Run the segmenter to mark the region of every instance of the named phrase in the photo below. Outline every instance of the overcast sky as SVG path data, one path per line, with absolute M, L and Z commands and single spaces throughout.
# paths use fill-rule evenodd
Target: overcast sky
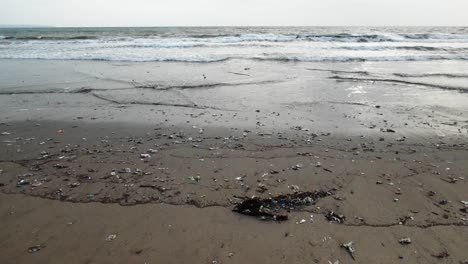
M 468 26 L 468 0 L 0 0 L 0 25 L 27 24 L 57 26 L 207 26 L 286 25 L 332 25 L 347 25 L 351 26 L 368 25 L 372 26 L 393 25 L 438 25 L 442 26 L 451 25 Z

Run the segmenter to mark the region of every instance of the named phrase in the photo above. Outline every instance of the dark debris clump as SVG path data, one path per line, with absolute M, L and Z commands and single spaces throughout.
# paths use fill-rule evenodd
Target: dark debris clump
M 316 191 L 314 192 L 298 192 L 290 194 L 280 195 L 271 198 L 263 199 L 256 197 L 244 200 L 241 204 L 237 205 L 233 210 L 235 212 L 251 216 L 259 217 L 263 220 L 267 220 L 284 221 L 288 220 L 288 215 L 286 212 L 316 203 L 321 198 L 332 195 L 332 192 L 328 191 Z

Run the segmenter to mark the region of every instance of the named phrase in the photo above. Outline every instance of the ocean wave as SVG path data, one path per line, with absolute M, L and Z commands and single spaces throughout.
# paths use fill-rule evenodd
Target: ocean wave
M 227 61 L 233 59 L 239 59 L 236 57 L 208 58 L 130 58 L 108 57 L 58 57 L 53 57 L 29 56 L 0 56 L 0 59 L 7 59 L 30 60 L 58 60 L 87 61 L 100 61 L 123 62 L 176 62 L 199 63 L 209 63 L 222 62 Z
M 43 36 L 40 35 L 36 36 L 22 36 L 18 37 L 12 36 L 0 36 L 0 39 L 11 40 L 19 40 L 23 41 L 34 40 L 45 40 L 49 41 L 54 40 L 91 40 L 98 39 L 98 37 L 94 36 Z
M 349 50 L 358 51 L 362 50 L 369 51 L 374 51 L 395 50 L 400 50 L 421 51 L 459 51 L 468 50 L 468 48 L 454 48 L 444 47 L 422 46 L 341 46 L 343 47 L 338 47 L 338 49 Z
M 436 33 L 414 33 L 410 34 L 401 34 L 399 35 L 407 39 L 414 40 L 464 40 L 468 40 L 468 35 L 466 34 L 456 34 Z
M 173 35 L 160 35 L 156 34 L 140 35 L 79 35 L 47 35 L 7 36 L 0 36 L 0 39 L 16 40 L 21 41 L 29 41 L 33 40 L 52 41 L 94 40 L 115 41 L 141 39 L 182 42 L 183 41 L 206 42 L 225 43 L 256 42 L 294 42 L 298 41 L 317 42 L 341 42 L 358 43 L 391 42 L 442 42 L 446 41 L 463 42 L 468 42 L 468 34 L 421 33 L 401 34 L 378 33 L 368 34 L 336 33 L 330 34 L 280 33 L 268 33 L 216 34 L 190 34 L 181 36 Z
M 268 61 L 277 62 L 367 62 L 365 61 L 373 62 L 386 61 L 390 62 L 395 61 L 431 61 L 454 60 L 459 60 L 463 61 L 468 60 L 468 56 L 399 56 L 377 57 L 348 57 L 344 56 L 328 57 L 287 56 L 254 56 L 250 57 L 238 56 L 202 57 L 167 57 L 163 58 L 149 57 L 142 58 L 115 57 L 84 56 L 80 57 L 63 57 L 57 56 L 53 57 L 35 56 L 0 56 L 0 59 L 28 59 L 51 60 L 74 60 L 97 61 L 109 61 L 132 62 L 176 62 L 199 63 L 209 63 L 222 62 L 235 59 L 242 60 Z
M 464 74 L 448 73 L 430 73 L 416 74 L 398 73 L 394 73 L 393 75 L 404 78 L 416 78 L 433 77 L 437 77 L 456 78 L 467 78 L 468 80 L 468 74 Z
M 397 41 L 392 38 L 385 35 L 373 34 L 354 34 L 342 33 L 340 34 L 329 34 L 311 35 L 307 35 L 303 37 L 297 36 L 298 39 L 305 39 L 310 41 L 331 42 L 392 42 Z
M 191 34 L 193 35 L 188 35 L 188 37 L 193 38 L 202 38 L 202 39 L 206 38 L 223 37 L 241 37 L 242 34 Z
M 311 57 L 289 56 L 281 56 L 277 57 L 253 57 L 249 59 L 264 61 L 271 61 L 294 62 L 355 62 L 378 61 L 427 61 L 450 60 L 468 60 L 468 56 L 394 56 L 384 57 L 386 56 L 378 57 L 344 57 L 346 56 L 338 57 Z

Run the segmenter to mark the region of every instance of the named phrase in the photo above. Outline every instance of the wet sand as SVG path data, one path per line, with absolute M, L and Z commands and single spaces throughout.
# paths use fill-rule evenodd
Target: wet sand
M 466 94 L 458 90 L 398 82 L 366 80 L 377 74 L 350 64 L 344 69 L 330 70 L 335 64 L 281 64 L 272 70 L 269 64 L 235 62 L 214 66 L 186 64 L 123 64 L 71 62 L 47 62 L 38 70 L 38 61 L 5 61 L 1 94 L 0 208 L 2 245 L 0 251 L 2 263 L 158 263 L 289 263 L 361 263 L 463 263 L 467 258 L 467 215 L 466 211 L 468 158 Z M 231 211 L 235 206 L 254 196 L 264 199 L 281 195 L 315 191 L 327 192 L 326 196 L 282 211 L 289 216 L 285 222 L 266 221 Z M 8 70 L 22 66 L 20 77 L 8 78 Z M 356 251 L 352 257 L 341 245 L 351 241 Z M 412 244 L 402 245 L 398 240 L 410 237 Z M 28 248 L 39 245 L 40 251 L 28 254 Z M 344 221 L 329 221 L 331 212 Z M 378 70 L 389 68 L 373 64 L 366 67 Z M 342 80 L 351 73 L 353 80 Z M 115 233 L 115 239 L 105 240 Z

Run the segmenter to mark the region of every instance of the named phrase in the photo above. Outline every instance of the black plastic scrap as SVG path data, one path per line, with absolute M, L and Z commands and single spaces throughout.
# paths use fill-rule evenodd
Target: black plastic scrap
M 281 195 L 266 199 L 261 199 L 257 197 L 245 200 L 234 208 L 233 211 L 242 214 L 252 216 L 259 217 L 263 220 L 267 220 L 284 221 L 288 220 L 288 216 L 285 212 L 316 203 L 320 198 L 332 195 L 331 191 L 316 191 L 314 192 L 299 192 L 291 194 Z

